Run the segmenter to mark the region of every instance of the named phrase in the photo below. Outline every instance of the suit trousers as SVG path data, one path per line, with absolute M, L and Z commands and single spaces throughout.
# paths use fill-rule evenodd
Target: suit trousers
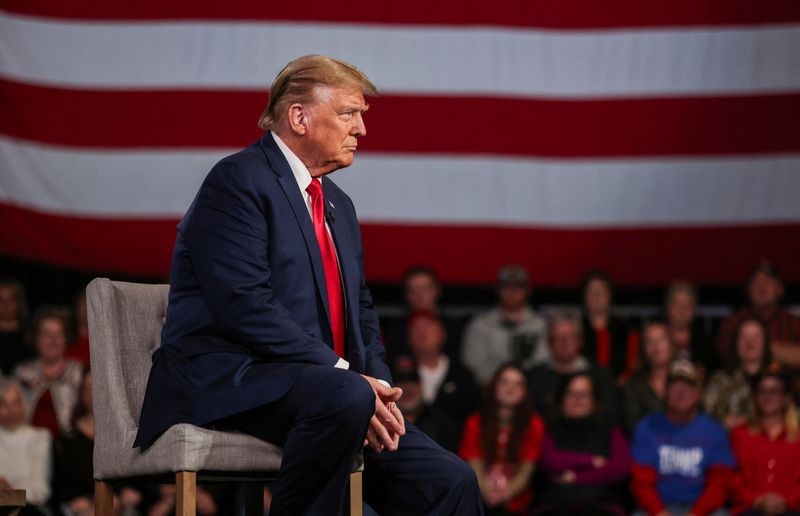
M 375 394 L 368 382 L 355 372 L 317 365 L 307 365 L 300 373 L 286 395 L 279 400 L 215 422 L 213 426 L 240 430 L 283 448 L 283 459 L 279 476 L 273 485 L 273 497 L 270 516 L 298 515 L 329 516 L 340 515 L 347 480 L 357 453 L 362 449 L 370 419 L 375 410 Z M 365 447 L 364 496 L 366 502 L 382 516 L 419 515 L 483 515 L 483 507 L 476 478 L 471 468 L 459 458 L 443 449 L 407 421 L 405 435 L 401 437 L 397 451 L 376 453 Z

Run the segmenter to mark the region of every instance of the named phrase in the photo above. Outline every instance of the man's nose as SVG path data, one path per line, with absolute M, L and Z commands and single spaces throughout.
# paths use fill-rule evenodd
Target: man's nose
M 366 127 L 361 113 L 357 113 L 354 118 L 354 122 L 353 127 L 351 131 L 351 135 L 359 137 L 367 135 Z

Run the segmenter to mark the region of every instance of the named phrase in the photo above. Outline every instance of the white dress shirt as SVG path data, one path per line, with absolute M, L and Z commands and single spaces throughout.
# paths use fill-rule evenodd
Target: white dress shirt
M 270 133 L 286 159 L 298 184 L 301 194 L 305 202 L 309 215 L 313 222 L 313 211 L 311 195 L 306 190 L 313 178 L 305 165 L 296 155 L 280 138 L 275 132 Z M 349 362 L 340 357 L 334 367 L 345 369 L 349 369 Z M 333 241 L 327 221 L 325 221 L 325 225 L 332 242 Z M 337 255 L 337 265 L 339 260 Z

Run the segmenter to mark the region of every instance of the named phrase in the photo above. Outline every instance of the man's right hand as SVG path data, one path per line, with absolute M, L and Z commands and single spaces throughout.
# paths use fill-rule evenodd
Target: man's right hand
M 405 434 L 405 426 L 402 414 L 395 403 L 402 395 L 402 389 L 395 387 L 387 387 L 373 377 L 362 375 L 371 385 L 376 395 L 376 406 L 375 413 L 371 418 L 365 445 L 369 445 L 375 452 L 380 452 L 385 448 L 395 452 L 399 443 L 399 437 Z

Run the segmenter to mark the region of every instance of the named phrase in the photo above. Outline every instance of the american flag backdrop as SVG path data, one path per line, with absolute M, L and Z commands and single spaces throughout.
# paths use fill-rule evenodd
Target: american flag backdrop
M 528 267 L 535 282 L 553 286 L 574 284 L 588 267 L 603 267 L 625 285 L 657 285 L 678 277 L 710 284 L 738 283 L 757 259 L 772 258 L 789 281 L 800 281 L 800 0 L 503 1 L 407 0 L 286 2 L 193 0 L 0 0 L 0 253 L 77 268 L 140 275 L 166 275 L 178 222 L 210 167 L 222 157 L 255 141 L 261 134 L 255 123 L 267 101 L 267 87 L 286 62 L 303 54 L 321 53 L 352 62 L 382 90 L 366 116 L 367 131 L 353 166 L 330 177 L 353 197 L 362 223 L 368 276 L 372 281 L 396 281 L 409 264 L 428 263 L 448 282 L 489 283 L 502 263 L 517 262 Z

